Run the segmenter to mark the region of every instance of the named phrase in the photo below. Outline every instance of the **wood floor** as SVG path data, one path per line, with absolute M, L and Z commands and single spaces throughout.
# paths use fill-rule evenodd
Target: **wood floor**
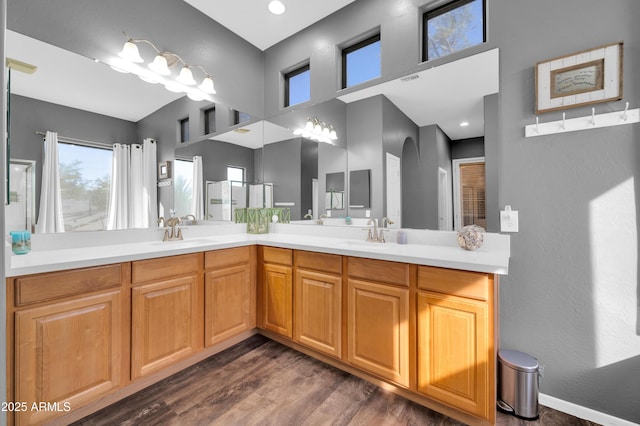
M 264 337 L 256 335 L 235 346 L 75 423 L 80 425 L 272 425 L 461 425 L 462 423 L 430 410 Z M 525 421 L 498 412 L 498 425 L 594 425 L 589 422 L 540 406 L 540 420 Z

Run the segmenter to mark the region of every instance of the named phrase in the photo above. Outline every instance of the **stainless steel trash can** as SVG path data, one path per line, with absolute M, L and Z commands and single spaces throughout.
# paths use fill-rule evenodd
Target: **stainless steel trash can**
M 538 396 L 539 374 L 539 364 L 535 358 L 525 353 L 513 350 L 499 350 L 498 355 L 498 395 L 497 402 L 498 408 L 503 411 L 525 419 L 534 419 L 538 418 Z

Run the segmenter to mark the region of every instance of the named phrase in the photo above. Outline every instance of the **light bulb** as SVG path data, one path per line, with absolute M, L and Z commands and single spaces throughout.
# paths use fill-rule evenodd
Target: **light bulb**
M 127 41 L 123 46 L 122 50 L 119 54 L 120 57 L 126 60 L 131 62 L 140 63 L 144 62 L 139 53 L 137 46 L 132 41 Z
M 160 75 L 166 76 L 172 74 L 168 67 L 167 61 L 165 57 L 161 55 L 157 55 L 154 59 L 154 61 L 148 65 L 149 69 L 150 69 Z
M 187 85 L 195 85 L 196 81 L 193 79 L 193 75 L 191 70 L 186 66 L 184 66 L 181 70 L 177 79 L 180 83 Z
M 211 94 L 216 94 L 215 88 L 214 87 L 214 83 L 211 77 L 207 76 L 203 81 L 201 85 L 198 88 L 206 93 Z

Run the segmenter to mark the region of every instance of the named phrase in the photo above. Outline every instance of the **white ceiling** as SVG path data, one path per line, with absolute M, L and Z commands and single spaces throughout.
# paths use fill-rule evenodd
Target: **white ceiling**
M 270 0 L 227 0 L 223 1 L 199 0 L 184 0 L 184 1 L 260 49 L 264 50 L 296 33 L 351 3 L 356 0 L 320 0 L 316 1 L 304 0 L 281 0 L 287 11 L 282 15 L 275 15 L 269 12 L 267 7 Z

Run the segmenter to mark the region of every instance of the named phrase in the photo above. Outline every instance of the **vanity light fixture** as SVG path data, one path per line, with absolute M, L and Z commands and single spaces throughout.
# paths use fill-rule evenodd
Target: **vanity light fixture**
M 281 1 L 277 0 L 273 0 L 268 4 L 268 8 L 271 13 L 275 15 L 281 15 L 285 12 L 286 8 L 284 4 Z
M 337 134 L 332 125 L 329 125 L 324 122 L 320 122 L 316 117 L 310 117 L 305 124 L 305 126 L 294 130 L 294 135 L 317 141 L 331 144 L 338 139 Z
M 212 76 L 203 66 L 187 64 L 180 56 L 172 52 L 166 51 L 162 52 L 149 40 L 131 38 L 123 32 L 127 40 L 118 56 L 112 59 L 110 65 L 115 71 L 135 74 L 144 81 L 154 84 L 159 83 L 164 85 L 166 89 L 172 92 L 185 93 L 190 99 L 198 101 L 204 100 L 215 101 L 210 95 L 216 94 Z M 138 47 L 141 43 L 151 46 L 155 53 L 154 60 L 145 67 L 137 64 L 143 64 L 144 60 L 140 55 Z M 197 82 L 194 78 L 193 71 L 194 67 L 200 69 L 204 75 L 200 85 L 196 87 Z M 178 77 L 172 78 L 172 68 L 175 66 L 180 67 Z

